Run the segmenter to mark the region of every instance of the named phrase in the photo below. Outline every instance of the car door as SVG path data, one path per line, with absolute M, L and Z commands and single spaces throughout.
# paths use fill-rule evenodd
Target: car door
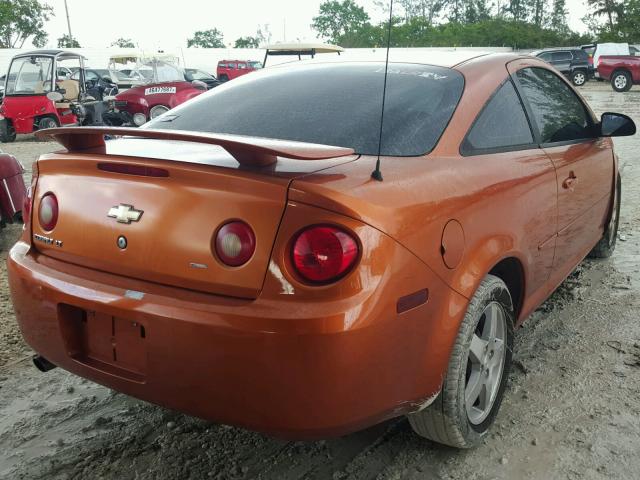
M 512 80 L 508 78 L 494 93 L 474 122 L 461 145 L 460 152 L 465 157 L 473 157 L 474 161 L 486 166 L 488 172 L 505 171 L 515 168 L 523 176 L 516 182 L 521 189 L 516 200 L 527 206 L 519 213 L 515 222 L 511 221 L 509 225 L 522 233 L 519 247 L 527 261 L 527 295 L 531 296 L 538 292 L 546 293 L 546 287 L 553 263 L 556 232 L 557 199 L 555 170 L 552 162 L 536 142 L 530 124 Z M 496 206 L 496 211 L 500 211 L 502 207 Z
M 540 67 L 529 67 L 518 70 L 514 75 L 533 124 L 538 142 L 555 166 L 557 179 L 558 223 L 554 269 L 562 279 L 582 260 L 602 235 L 610 199 L 614 164 L 610 140 L 596 137 L 596 122 L 587 106 L 566 81 L 550 70 Z

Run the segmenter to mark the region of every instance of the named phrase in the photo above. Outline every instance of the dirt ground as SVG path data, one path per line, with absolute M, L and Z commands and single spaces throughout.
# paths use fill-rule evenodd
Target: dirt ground
M 247 479 L 496 479 L 500 478 L 635 479 L 640 476 L 640 284 L 640 167 L 637 161 L 640 136 L 615 140 L 622 167 L 623 189 L 620 232 L 615 257 L 605 261 L 585 261 L 558 290 L 517 332 L 513 370 L 503 405 L 491 434 L 481 446 L 471 451 L 456 451 L 414 436 L 405 418 L 394 420 L 346 437 L 320 442 L 287 442 L 223 425 L 213 424 L 135 400 L 57 369 L 43 375 L 28 362 L 29 351 L 16 328 L 7 288 L 4 261 L 0 280 L 0 479 L 184 479 L 188 478 Z M 617 111 L 631 115 L 640 126 L 640 87 L 619 95 L 607 85 L 593 82 L 581 90 L 596 112 Z M 40 153 L 56 146 L 27 139 L 2 147 L 28 165 Z M 3 256 L 19 233 L 19 227 L 12 227 L 0 233 Z

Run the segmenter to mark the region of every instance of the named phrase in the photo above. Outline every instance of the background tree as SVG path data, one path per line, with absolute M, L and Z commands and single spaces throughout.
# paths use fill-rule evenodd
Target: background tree
M 640 0 L 626 0 L 624 3 L 624 13 L 618 16 L 618 37 L 623 41 L 636 44 L 640 42 Z
M 340 37 L 364 27 L 370 20 L 369 16 L 362 7 L 358 5 L 352 0 L 344 0 L 341 2 L 337 0 L 329 0 L 320 5 L 319 15 L 313 18 L 312 28 L 318 32 L 323 38 L 338 45 Z
M 131 39 L 125 38 L 120 37 L 110 45 L 113 47 L 126 48 L 135 48 L 135 44 L 134 43 Z
M 525 0 L 509 0 L 506 9 L 509 13 L 512 19 L 517 22 L 520 21 L 526 21 L 528 13 L 527 4 Z
M 0 0 L 0 48 L 22 48 L 27 40 L 30 38 L 33 45 L 40 48 L 45 45 L 48 37 L 44 30 L 44 24 L 53 15 L 53 11 L 51 7 L 42 3 L 37 0 Z
M 592 8 L 594 16 L 605 16 L 609 32 L 614 33 L 616 30 L 616 21 L 621 8 L 621 4 L 620 0 L 587 0 L 588 6 Z
M 60 48 L 81 48 L 81 46 L 77 40 L 73 37 L 72 37 L 67 34 L 63 34 L 62 36 L 57 39 L 57 46 Z
M 259 48 L 260 42 L 257 36 L 255 37 L 249 36 L 241 37 L 235 40 L 235 48 Z
M 566 6 L 565 0 L 553 0 L 553 4 L 551 14 L 549 20 L 549 24 L 550 28 L 556 32 L 567 35 L 570 31 L 567 20 L 568 14 Z
M 212 48 L 224 48 L 223 35 L 217 28 L 207 30 L 203 31 L 196 31 L 193 37 L 187 40 L 187 47 Z
M 409 21 L 415 18 L 419 18 L 425 21 L 429 25 L 433 25 L 449 1 L 450 0 L 399 0 L 399 3 L 403 10 L 406 20 Z M 390 7 L 386 4 L 386 11 Z M 472 0 L 468 1 L 472 4 Z

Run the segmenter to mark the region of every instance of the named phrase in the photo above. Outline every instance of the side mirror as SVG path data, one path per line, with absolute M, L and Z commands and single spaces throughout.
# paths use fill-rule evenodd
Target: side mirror
M 635 124 L 631 118 L 623 114 L 608 112 L 604 112 L 601 117 L 600 128 L 600 135 L 604 137 L 609 137 L 630 136 L 636 134 L 636 128 Z
M 63 94 L 59 91 L 53 91 L 47 93 L 46 96 L 48 99 L 54 102 L 59 102 L 63 101 L 64 97 Z

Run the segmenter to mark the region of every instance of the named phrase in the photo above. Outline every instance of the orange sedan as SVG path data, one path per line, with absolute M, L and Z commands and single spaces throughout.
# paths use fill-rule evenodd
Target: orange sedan
M 626 116 L 607 112 L 599 120 L 567 81 L 537 58 L 499 54 L 432 64 L 390 63 L 383 126 L 380 111 L 385 64 L 373 62 L 312 63 L 271 68 L 223 85 L 155 119 L 143 128 L 64 128 L 41 131 L 37 136 L 57 139 L 67 150 L 42 156 L 35 165 L 24 234 L 8 255 L 9 280 L 18 322 L 43 371 L 57 366 L 132 396 L 218 422 L 289 437 L 314 438 L 344 434 L 399 415 L 407 415 L 417 434 L 457 447 L 473 447 L 486 434 L 499 409 L 510 369 L 514 330 L 557 287 L 585 256 L 608 257 L 615 247 L 621 183 L 610 137 L 635 134 L 635 124 Z

